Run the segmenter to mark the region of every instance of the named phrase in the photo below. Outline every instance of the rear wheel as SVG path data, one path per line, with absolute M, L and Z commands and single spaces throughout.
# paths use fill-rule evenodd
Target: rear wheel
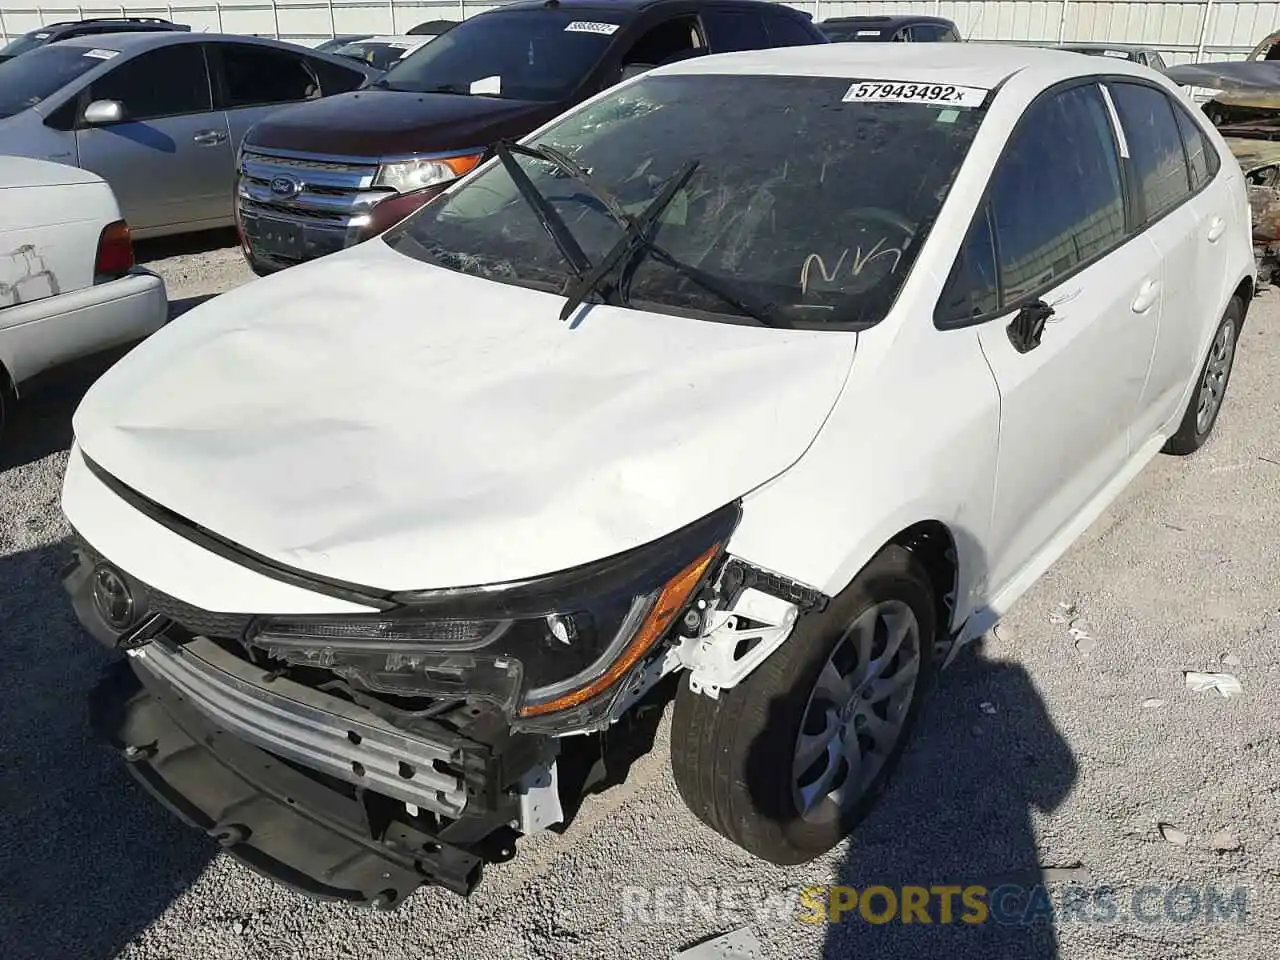
M 1195 452 L 1205 443 L 1212 432 L 1222 406 L 1233 365 L 1243 314 L 1243 305 L 1239 297 L 1233 297 L 1218 327 L 1180 425 L 1164 446 L 1164 452 L 1176 455 L 1185 455 Z
M 672 763 L 677 786 L 687 806 L 706 824 L 756 856 L 777 864 L 803 863 L 832 849 L 867 815 L 883 791 L 909 737 L 930 672 L 936 628 L 933 593 L 929 578 L 907 550 L 893 545 L 883 550 L 823 612 L 802 618 L 788 640 L 746 680 L 713 700 L 682 685 L 673 712 Z

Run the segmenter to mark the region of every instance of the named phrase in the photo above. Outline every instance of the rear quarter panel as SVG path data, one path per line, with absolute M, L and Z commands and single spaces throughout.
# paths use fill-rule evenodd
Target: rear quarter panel
M 104 226 L 121 217 L 114 196 L 104 181 L 54 186 L 0 188 L 0 361 L 16 381 L 23 378 L 24 359 L 16 354 L 18 338 L 13 335 L 20 313 L 10 308 L 93 286 L 97 244 Z

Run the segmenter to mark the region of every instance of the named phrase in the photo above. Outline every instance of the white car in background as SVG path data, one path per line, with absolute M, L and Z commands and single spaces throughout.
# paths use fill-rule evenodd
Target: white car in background
M 24 382 L 54 366 L 147 336 L 165 323 L 168 300 L 160 277 L 135 267 L 130 233 L 109 185 L 98 175 L 69 165 L 0 155 L 0 435 L 4 427 L 8 404 L 20 394 Z
M 486 838 L 514 827 L 527 834 L 564 819 L 558 760 L 583 735 L 624 719 L 663 674 L 685 672 L 673 709 L 672 770 L 684 801 L 708 825 L 755 855 L 781 865 L 809 860 L 836 845 L 871 809 L 905 746 L 931 672 L 995 623 L 1159 451 L 1187 455 L 1207 441 L 1219 412 L 1256 279 L 1244 178 L 1221 137 L 1163 76 L 1124 61 L 1013 46 L 885 43 L 812 45 L 684 60 L 605 91 L 511 146 L 380 238 L 223 295 L 141 346 L 92 387 L 78 410 L 61 503 L 79 539 L 64 582 L 83 625 L 104 644 L 130 653 L 105 730 L 152 792 L 260 870 L 313 893 L 393 907 L 424 880 L 469 893 L 481 874 Z

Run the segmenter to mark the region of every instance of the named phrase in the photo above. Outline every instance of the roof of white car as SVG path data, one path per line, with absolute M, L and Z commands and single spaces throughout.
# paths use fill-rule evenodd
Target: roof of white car
M 940 44 L 817 44 L 693 58 L 653 71 L 662 74 L 722 74 L 815 76 L 993 87 L 1017 73 L 1034 68 L 1046 84 L 1076 76 L 1086 76 L 1102 72 L 1151 74 L 1125 61 L 1088 59 L 1067 51 L 1007 44 L 964 43 Z
M 9 156 L 0 156 L 0 190 L 18 188 L 61 186 L 73 184 L 101 182 L 101 177 L 91 172 L 75 167 L 48 161 Z

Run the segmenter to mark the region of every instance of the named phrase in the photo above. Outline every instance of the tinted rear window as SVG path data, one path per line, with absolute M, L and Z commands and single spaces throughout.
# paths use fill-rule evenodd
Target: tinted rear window
M 105 60 L 86 55 L 90 52 L 86 47 L 51 44 L 37 48 L 17 57 L 0 63 L 0 118 L 14 115 L 36 105 L 56 93 L 68 84 L 102 64 Z
M 638 214 L 691 159 L 699 164 L 658 221 L 655 238 L 675 259 L 764 304 L 785 321 L 807 325 L 876 323 L 890 309 L 931 227 L 982 117 L 982 111 L 900 103 L 844 102 L 848 79 L 774 76 L 652 75 L 559 121 L 535 141 L 553 145 L 574 158 L 633 215 Z M 560 291 L 573 274 L 501 164 L 496 164 L 409 220 L 387 239 L 402 252 L 454 270 L 496 281 Z M 595 264 L 620 238 L 623 230 L 583 185 L 539 161 L 521 158 L 519 162 Z M 637 260 L 627 279 L 632 306 L 662 312 L 740 317 L 731 307 L 666 264 L 650 257 Z

